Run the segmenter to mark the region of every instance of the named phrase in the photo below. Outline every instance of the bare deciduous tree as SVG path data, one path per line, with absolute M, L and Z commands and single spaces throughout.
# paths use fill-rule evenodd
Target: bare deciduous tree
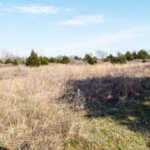
M 107 56 L 107 53 L 104 51 L 100 49 L 96 51 L 96 52 L 98 56 L 98 58 L 103 59 Z
M 12 53 L 4 49 L 2 51 L 2 56 L 4 59 L 13 58 L 14 57 Z

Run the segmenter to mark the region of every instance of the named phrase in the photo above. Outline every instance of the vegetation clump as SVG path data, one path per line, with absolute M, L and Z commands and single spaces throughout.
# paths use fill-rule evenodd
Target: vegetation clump
M 111 61 L 113 57 L 113 55 L 111 53 L 110 55 L 106 57 L 103 61 L 106 62 L 111 62 Z
M 126 59 L 129 61 L 131 61 L 135 59 L 133 54 L 131 52 L 127 51 L 125 55 Z
M 127 52 L 123 54 L 119 53 L 115 56 L 114 57 L 111 53 L 108 57 L 103 51 L 98 51 L 98 53 L 99 57 L 93 57 L 89 54 L 87 54 L 82 58 L 77 56 L 71 57 L 66 56 L 52 57 L 49 58 L 45 56 L 41 56 L 39 58 L 36 52 L 35 54 L 34 50 L 31 51 L 31 55 L 27 58 L 25 59 L 20 57 L 16 57 L 12 59 L 12 57 L 7 57 L 4 62 L 1 60 L 0 59 L 0 63 L 11 64 L 16 65 L 20 64 L 24 64 L 27 66 L 34 66 L 47 65 L 50 63 L 60 63 L 65 64 L 72 63 L 72 60 L 79 60 L 87 63 L 91 65 L 93 65 L 101 61 L 106 62 L 110 62 L 114 64 L 126 64 L 128 60 L 129 61 L 132 61 L 136 59 L 142 60 L 140 61 L 143 62 L 147 62 L 147 59 L 150 59 L 150 57 L 149 53 L 145 50 L 141 49 L 143 50 L 141 50 L 137 52 L 134 51 L 134 52 L 127 51 Z
M 18 66 L 19 63 L 18 63 L 17 59 L 14 59 L 12 62 L 13 65 Z
M 44 57 L 40 56 L 39 58 L 40 60 L 40 64 L 43 65 L 48 65 L 49 63 L 49 59 L 46 57 Z
M 49 63 L 56 63 L 57 62 L 56 58 L 52 57 L 51 57 L 48 59 Z
M 141 60 L 146 59 L 150 58 L 149 54 L 144 50 L 140 50 L 137 55 L 138 60 L 139 59 L 143 59 Z
M 19 63 L 17 59 L 12 60 L 9 58 L 5 60 L 4 63 L 7 64 L 11 64 L 17 66 Z M 3 63 L 3 62 L 2 61 L 2 63 Z
M 83 59 L 77 56 L 75 56 L 74 59 L 77 60 L 81 60 Z
M 118 56 L 114 57 L 113 55 L 108 56 L 104 61 L 111 61 L 109 62 L 113 63 L 126 64 L 127 62 L 126 56 L 119 53 L 118 52 Z
M 0 64 L 4 63 L 3 62 L 0 58 Z
M 31 54 L 26 60 L 26 66 L 40 66 L 41 63 L 39 57 L 38 56 L 34 51 L 33 49 L 31 53 Z
M 60 63 L 64 64 L 68 64 L 70 62 L 69 57 L 65 56 L 63 56 L 60 62 Z
M 21 64 L 25 64 L 25 60 L 23 60 L 22 59 Z
M 84 58 L 84 62 L 85 61 L 89 64 L 93 65 L 97 63 L 97 58 L 95 57 L 93 57 L 88 54 L 86 54 Z
M 108 62 L 108 61 L 112 63 L 117 63 L 124 64 L 128 62 L 126 61 L 131 61 L 136 59 L 140 59 L 143 61 L 141 62 L 146 62 L 146 59 L 150 58 L 150 56 L 147 51 L 143 50 L 140 50 L 138 53 L 134 52 L 132 52 L 132 53 L 128 51 L 124 54 L 122 54 L 118 53 L 118 56 L 113 56 L 112 54 L 108 56 L 104 59 L 104 62 Z
M 137 53 L 135 52 L 133 52 L 132 55 L 134 59 L 135 59 L 139 58 L 137 57 Z
M 5 64 L 12 64 L 12 60 L 8 58 L 8 59 L 5 60 Z

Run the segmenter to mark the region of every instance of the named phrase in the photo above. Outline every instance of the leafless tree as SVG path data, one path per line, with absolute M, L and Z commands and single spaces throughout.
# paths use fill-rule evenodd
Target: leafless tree
M 12 53 L 4 49 L 2 51 L 2 56 L 4 59 L 13 58 L 14 57 Z
M 96 52 L 98 56 L 98 58 L 103 59 L 107 56 L 107 53 L 104 51 L 100 49 L 96 51 Z

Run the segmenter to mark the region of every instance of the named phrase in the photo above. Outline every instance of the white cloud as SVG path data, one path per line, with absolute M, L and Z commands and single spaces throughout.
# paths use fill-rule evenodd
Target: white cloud
M 20 13 L 24 13 L 37 14 L 51 14 L 59 12 L 59 11 L 70 12 L 71 10 L 70 8 L 64 9 L 65 8 L 60 8 L 52 6 L 42 6 L 34 5 L 18 6 L 15 5 L 11 6 L 6 6 L 2 3 L 0 3 L 0 12 L 11 12 L 16 11 Z
M 70 20 L 60 22 L 59 24 L 64 25 L 70 25 L 81 26 L 95 24 L 102 23 L 106 20 L 104 20 L 104 16 L 102 15 L 86 15 L 88 16 L 82 15 L 84 16 L 80 16 Z
M 13 7 L 13 9 L 23 13 L 28 13 L 39 14 L 43 13 L 46 14 L 57 13 L 59 10 L 59 8 L 51 6 L 17 6 Z

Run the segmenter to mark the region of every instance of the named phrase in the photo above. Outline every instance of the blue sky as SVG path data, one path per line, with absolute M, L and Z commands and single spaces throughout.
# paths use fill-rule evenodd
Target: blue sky
M 1 56 L 4 51 L 9 51 L 15 55 L 24 56 L 28 56 L 32 48 L 41 55 L 53 56 L 64 55 L 77 55 L 82 56 L 86 53 L 95 53 L 99 48 L 106 52 L 115 54 L 119 51 L 124 52 L 128 50 L 138 50 L 143 48 L 149 50 L 150 46 L 150 0 L 0 0 L 0 46 Z

